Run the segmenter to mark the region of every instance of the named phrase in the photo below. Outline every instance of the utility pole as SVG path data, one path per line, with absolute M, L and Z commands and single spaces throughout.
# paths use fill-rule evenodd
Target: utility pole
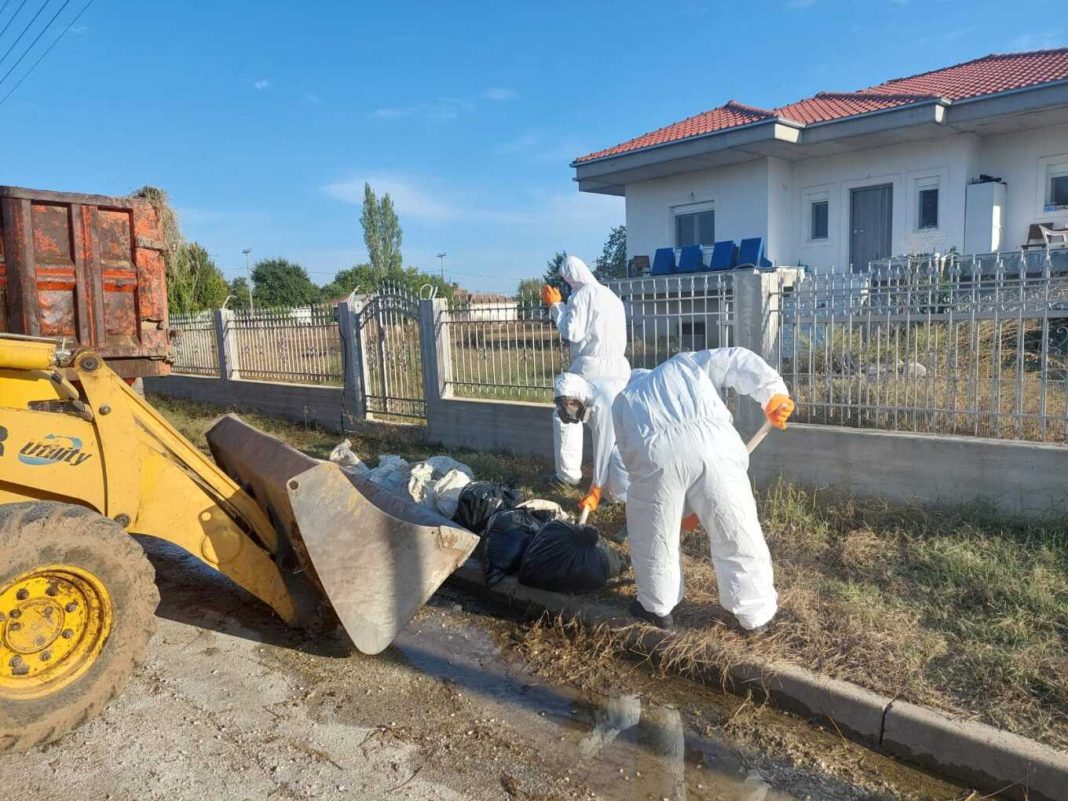
M 445 281 L 444 264 L 444 259 L 447 254 L 444 252 L 436 254 L 439 259 L 441 278 L 443 282 Z
M 251 274 L 250 259 L 251 248 L 246 248 L 242 251 L 245 256 L 245 261 L 250 309 L 250 313 L 254 312 L 252 278 Z

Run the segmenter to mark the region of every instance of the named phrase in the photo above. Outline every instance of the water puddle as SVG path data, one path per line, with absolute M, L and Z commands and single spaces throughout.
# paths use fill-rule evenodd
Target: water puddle
M 543 763 L 560 771 L 572 787 L 584 789 L 602 799 L 723 799 L 733 801 L 782 801 L 800 798 L 777 787 L 746 763 L 730 745 L 690 730 L 681 711 L 673 706 L 654 703 L 637 694 L 604 695 L 582 693 L 572 689 L 542 683 L 527 673 L 523 666 L 502 656 L 490 633 L 471 626 L 454 627 L 440 614 L 429 614 L 413 622 L 393 646 L 413 668 L 475 696 L 488 719 L 503 720 L 544 745 L 541 755 Z

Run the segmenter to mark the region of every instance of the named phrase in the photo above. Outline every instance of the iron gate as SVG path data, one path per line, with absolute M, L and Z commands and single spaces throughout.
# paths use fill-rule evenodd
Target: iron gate
M 426 407 L 422 364 L 418 298 L 403 287 L 385 283 L 368 299 L 356 316 L 357 335 L 361 344 L 363 381 L 364 407 L 369 416 L 388 417 L 393 416 L 426 421 Z

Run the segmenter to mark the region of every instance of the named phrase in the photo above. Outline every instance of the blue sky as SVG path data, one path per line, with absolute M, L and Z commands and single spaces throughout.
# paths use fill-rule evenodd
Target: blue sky
M 575 157 L 733 99 L 769 108 L 822 90 L 848 90 L 996 52 L 1068 45 L 1068 21 L 1061 1 L 971 2 L 967 0 L 752 0 L 746 3 L 658 2 L 272 2 L 146 2 L 97 0 L 0 108 L 0 184 L 120 195 L 148 182 L 166 188 L 180 211 L 186 236 L 201 241 L 230 277 L 241 273 L 245 246 L 258 258 L 280 256 L 301 262 L 319 284 L 365 256 L 358 220 L 364 180 L 393 195 L 402 220 L 406 264 L 435 270 L 443 250 L 447 275 L 470 288 L 507 292 L 522 278 L 539 275 L 551 254 L 561 248 L 593 261 L 610 227 L 623 221 L 623 200 L 578 193 L 568 163 Z M 1 77 L 64 0 L 29 0 L 0 42 L 2 55 L 43 2 L 44 12 L 0 68 Z M 71 0 L 54 25 L 0 88 L 4 95 L 86 0 Z M 1 29 L 22 0 L 13 0 L 0 14 Z

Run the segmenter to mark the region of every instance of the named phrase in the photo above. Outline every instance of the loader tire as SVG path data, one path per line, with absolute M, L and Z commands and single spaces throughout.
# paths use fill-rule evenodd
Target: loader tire
M 96 715 L 121 691 L 144 658 L 156 625 L 155 610 L 159 600 L 154 569 L 138 543 L 115 522 L 81 506 L 54 502 L 29 502 L 0 505 L 0 752 L 21 751 L 56 740 Z

